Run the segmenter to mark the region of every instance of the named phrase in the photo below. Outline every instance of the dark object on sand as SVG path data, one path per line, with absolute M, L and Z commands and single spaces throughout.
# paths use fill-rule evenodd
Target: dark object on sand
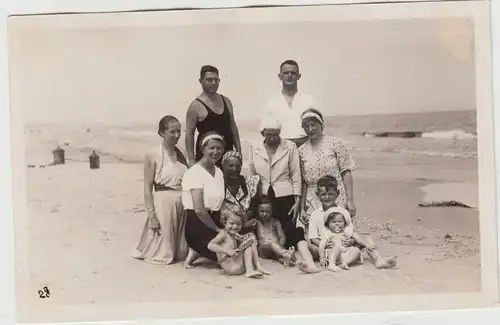
M 90 169 L 99 169 L 100 167 L 100 158 L 94 150 L 92 154 L 89 157 Z
M 471 207 L 467 205 L 457 201 L 452 201 L 446 201 L 434 202 L 423 204 L 418 204 L 419 207 L 456 207 L 471 208 Z
M 65 151 L 58 146 L 57 148 L 53 150 L 53 161 L 54 165 L 61 164 L 65 164 Z
M 452 236 L 448 234 L 446 234 L 445 237 L 445 239 L 452 239 Z
M 406 131 L 404 132 L 366 132 L 362 133 L 363 136 L 376 137 L 383 137 L 402 138 L 418 138 L 422 137 L 423 132 L 417 131 Z

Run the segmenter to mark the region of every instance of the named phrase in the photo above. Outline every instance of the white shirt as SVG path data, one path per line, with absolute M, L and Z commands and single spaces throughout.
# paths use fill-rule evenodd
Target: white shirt
M 324 214 L 325 212 L 322 207 L 313 211 L 310 216 L 308 230 L 308 240 L 315 239 L 321 239 L 322 237 L 331 233 L 326 227 L 324 223 L 325 221 Z M 339 212 L 349 214 L 347 210 L 340 207 L 336 207 Z
M 194 208 L 192 196 L 190 190 L 197 189 L 202 189 L 203 191 L 204 205 L 207 210 L 214 211 L 220 210 L 225 196 L 225 191 L 224 180 L 222 172 L 219 168 L 215 167 L 215 176 L 213 176 L 206 170 L 197 164 L 195 164 L 184 174 L 182 182 L 182 203 L 185 209 L 193 210 Z
M 294 139 L 304 137 L 305 133 L 302 127 L 301 114 L 306 110 L 312 108 L 317 108 L 315 102 L 312 97 L 309 96 L 298 91 L 294 96 L 291 107 L 288 104 L 285 98 L 281 92 L 269 100 L 265 106 L 264 111 L 264 115 L 272 115 L 279 120 L 282 125 L 281 137 L 287 139 Z

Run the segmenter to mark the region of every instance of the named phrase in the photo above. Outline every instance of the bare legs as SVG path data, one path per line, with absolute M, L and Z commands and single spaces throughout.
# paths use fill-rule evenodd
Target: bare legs
M 184 267 L 187 269 L 192 268 L 193 266 L 193 264 L 200 256 L 197 252 L 190 248 L 189 249 L 188 255 L 184 263 Z
M 349 265 L 360 259 L 360 249 L 356 247 L 348 247 L 346 251 L 342 253 L 342 247 L 336 246 L 332 248 L 330 255 L 329 262 L 328 270 L 335 272 L 341 269 L 348 270 L 350 269 Z M 340 269 L 336 264 L 340 258 Z
M 263 265 L 260 264 L 257 246 L 256 240 L 252 245 L 251 247 L 247 248 L 245 252 L 247 251 L 251 251 L 252 260 L 251 261 L 253 262 L 252 267 L 253 270 L 253 265 L 255 265 L 256 270 L 261 273 L 266 275 L 270 275 L 272 273 L 261 266 Z
M 379 269 L 388 268 L 393 268 L 397 266 L 397 256 L 390 256 L 385 258 L 379 253 L 378 249 L 371 236 L 367 235 L 362 235 L 357 232 L 353 234 L 353 238 L 360 244 L 365 247 L 368 255 L 374 262 L 375 268 Z
M 259 246 L 259 255 L 265 258 L 275 259 L 281 262 L 286 267 L 292 266 L 294 263 L 294 255 L 295 251 L 293 247 L 287 250 L 277 243 L 269 243 Z
M 302 272 L 307 273 L 317 273 L 321 270 L 317 268 L 314 262 L 311 252 L 310 252 L 308 243 L 304 240 L 302 240 L 297 244 L 298 250 L 302 258 L 303 262 L 299 264 L 299 267 Z

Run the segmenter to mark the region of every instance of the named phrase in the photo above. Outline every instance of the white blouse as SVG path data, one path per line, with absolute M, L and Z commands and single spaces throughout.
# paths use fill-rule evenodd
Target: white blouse
M 202 189 L 203 191 L 204 205 L 207 210 L 213 211 L 217 211 L 221 208 L 225 195 L 225 191 L 224 180 L 222 172 L 219 168 L 215 167 L 215 176 L 212 176 L 209 172 L 199 165 L 195 164 L 185 173 L 182 182 L 182 203 L 185 209 L 194 209 L 193 199 L 190 191 L 194 189 Z

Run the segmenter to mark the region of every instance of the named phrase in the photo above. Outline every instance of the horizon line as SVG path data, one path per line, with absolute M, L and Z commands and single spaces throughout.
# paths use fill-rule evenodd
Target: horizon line
M 457 109 L 449 110 L 427 111 L 399 112 L 392 112 L 370 113 L 347 114 L 343 114 L 329 115 L 322 112 L 324 117 L 345 117 L 368 116 L 375 116 L 398 115 L 404 115 L 427 114 L 449 113 L 458 112 L 477 112 L 476 108 L 472 109 Z M 142 125 L 156 124 L 158 121 L 146 122 L 141 122 L 125 121 L 120 123 L 94 122 L 85 122 L 69 121 L 67 122 L 25 122 L 24 124 L 25 126 L 34 125 L 59 125 L 63 124 L 74 125 L 78 125 L 82 126 L 84 125 L 117 126 Z M 240 118 L 236 118 L 236 121 L 252 121 L 259 120 L 259 118 L 245 117 Z

